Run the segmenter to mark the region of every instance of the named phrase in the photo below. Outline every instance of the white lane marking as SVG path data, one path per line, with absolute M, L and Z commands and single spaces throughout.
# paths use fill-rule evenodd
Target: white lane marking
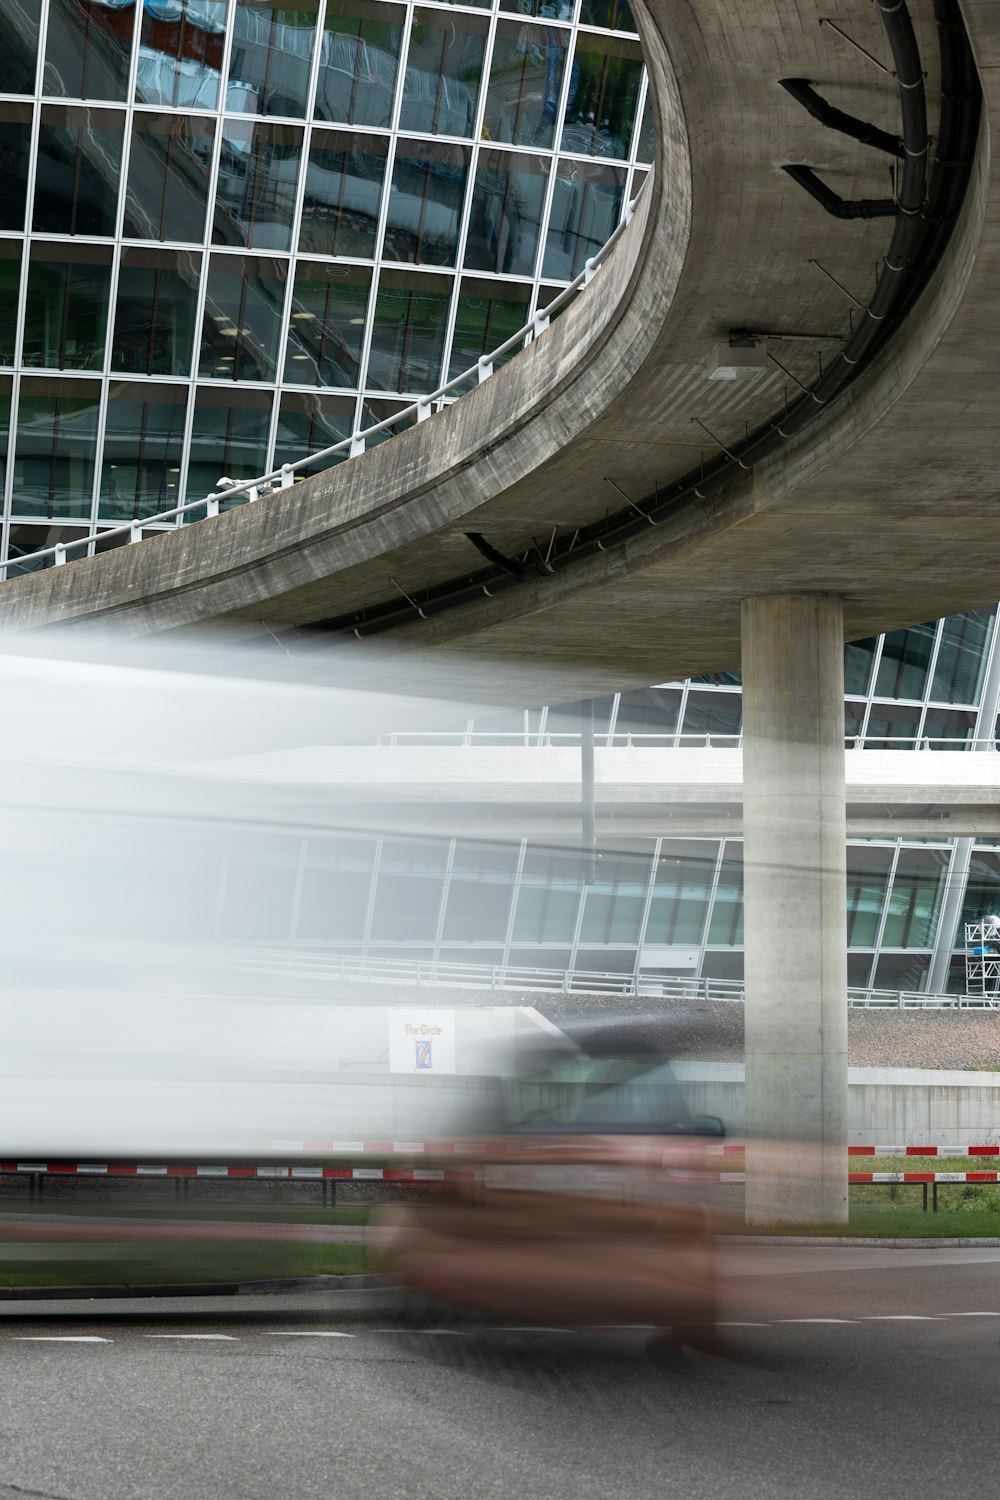
M 239 1341 L 235 1336 L 210 1333 L 160 1333 L 156 1334 L 146 1334 L 145 1337 L 153 1339 L 211 1341 Z
M 944 1317 L 1000 1317 L 1000 1311 L 971 1311 L 967 1312 L 957 1312 L 938 1315 Z
M 939 1315 L 861 1315 L 858 1321 L 936 1321 L 940 1320 Z
M 853 1324 L 856 1320 L 841 1319 L 837 1318 L 813 1317 L 803 1317 L 801 1318 L 786 1318 L 775 1320 L 780 1324 L 841 1324 L 848 1325 Z
M 773 1325 L 766 1322 L 728 1321 L 721 1321 L 716 1324 L 717 1327 L 742 1328 L 767 1328 Z
M 266 1330 L 263 1336 L 282 1337 L 328 1338 L 337 1338 L 354 1339 L 355 1335 L 348 1333 L 333 1331 L 276 1330 Z
M 442 1328 L 428 1328 L 424 1329 L 415 1329 L 407 1330 L 407 1332 L 421 1335 L 471 1337 L 469 1330 L 462 1330 Z
M 111 1339 L 99 1336 L 84 1336 L 80 1335 L 74 1336 L 33 1336 L 11 1335 L 17 1341 L 63 1342 L 74 1343 L 111 1343 Z

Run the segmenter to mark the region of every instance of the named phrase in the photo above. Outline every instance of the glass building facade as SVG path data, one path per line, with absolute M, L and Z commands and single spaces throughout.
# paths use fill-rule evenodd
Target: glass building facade
M 143 519 L 212 490 L 221 475 L 245 479 L 388 417 L 503 342 L 572 279 L 611 232 L 651 164 L 653 145 L 638 38 L 625 0 L 485 0 L 468 4 L 339 0 L 4 0 L 0 17 L 0 406 L 4 494 L 2 558 L 24 559 L 56 541 L 93 536 L 114 523 Z

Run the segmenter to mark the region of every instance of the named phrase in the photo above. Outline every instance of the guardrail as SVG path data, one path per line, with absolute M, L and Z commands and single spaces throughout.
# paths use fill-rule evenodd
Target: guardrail
M 377 742 L 382 747 L 413 746 L 474 746 L 534 748 L 574 747 L 580 745 L 581 733 L 572 731 L 464 731 L 435 732 L 413 731 L 387 733 L 380 736 Z M 615 732 L 594 735 L 597 748 L 742 748 L 742 733 Z M 846 735 L 845 749 L 861 750 L 879 748 L 959 750 L 982 749 L 996 751 L 1000 746 L 995 738 L 952 738 L 944 736 L 890 736 L 882 735 L 854 736 Z
M 626 205 L 620 223 L 595 255 L 587 259 L 583 270 L 545 307 L 494 350 L 480 357 L 474 365 L 379 423 L 355 431 L 349 437 L 254 478 L 237 482 L 223 478 L 218 481 L 219 488 L 209 495 L 176 506 L 148 517 L 103 529 L 94 535 L 69 540 L 0 564 L 0 580 L 6 580 L 10 569 L 18 570 L 22 576 L 37 570 L 38 565 L 64 565 L 73 551 L 93 555 L 100 544 L 122 537 L 131 545 L 144 540 L 143 531 L 179 521 L 203 509 L 207 519 L 219 515 L 221 505 L 242 495 L 249 504 L 271 493 L 292 488 L 298 471 L 342 453 L 348 459 L 364 454 L 368 440 L 381 433 L 389 432 L 410 417 L 421 423 L 465 393 L 458 388 L 473 380 L 479 386 L 493 375 L 496 362 L 534 339 L 549 328 L 552 318 L 567 305 L 580 290 L 589 285 L 632 220 L 645 184 Z
M 246 960 L 252 966 L 335 980 L 352 980 L 445 988 L 474 988 L 571 994 L 599 994 L 673 1000 L 698 1000 L 743 1003 L 744 995 L 743 981 L 714 978 L 553 969 L 512 966 L 441 963 L 429 960 L 374 958 L 262 950 Z M 1000 995 L 967 995 L 900 991 L 851 986 L 846 994 L 848 1007 L 868 1009 L 936 1009 L 985 1010 L 1000 1009 Z

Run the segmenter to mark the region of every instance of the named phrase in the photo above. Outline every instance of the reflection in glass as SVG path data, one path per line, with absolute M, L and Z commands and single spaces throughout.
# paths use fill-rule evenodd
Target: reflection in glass
M 284 250 L 290 247 L 303 135 L 302 127 L 228 119 L 223 122 L 217 193 L 219 210 L 214 223 L 213 243 L 243 244 L 253 248 Z
M 208 276 L 199 365 L 199 374 L 242 379 L 273 380 L 275 376 L 281 322 L 288 271 L 286 262 L 267 258 L 213 255 Z
M 671 946 L 697 946 L 701 944 L 708 910 L 710 892 L 716 864 L 718 845 L 713 841 L 663 839 L 656 869 L 645 939 L 648 944 Z
M 228 0 L 144 0 L 136 80 L 136 97 L 139 102 L 181 108 L 215 109 L 218 105 Z
M 926 694 L 927 676 L 937 628 L 936 621 L 911 628 L 885 634 L 874 692 L 881 697 L 920 699 Z
M 950 854 L 949 850 L 906 847 L 904 843 L 899 852 L 881 942 L 883 948 L 929 948 L 934 940 L 939 903 Z M 908 989 L 916 986 L 904 985 Z
M 922 741 L 928 741 L 932 750 L 959 749 L 973 738 L 976 719 L 976 711 L 951 708 L 928 708 L 922 730 Z
M 554 142 L 554 130 L 558 115 L 569 33 L 559 28 L 532 26 L 502 19 L 497 24 L 490 69 L 483 132 L 484 140 L 550 148 Z
M 385 270 L 380 277 L 375 308 L 367 384 L 373 388 L 416 394 L 429 392 L 440 384 L 448 311 L 451 293 L 451 277 Z
M 7 462 L 10 449 L 10 420 L 13 380 L 11 376 L 0 375 L 0 487 L 5 489 Z
M 293 383 L 358 388 L 362 347 L 372 274 L 370 269 L 339 264 L 300 262 L 296 274 L 284 378 Z
M 867 694 L 879 637 L 872 637 L 845 645 L 845 693 L 863 696 Z
M 513 935 L 515 942 L 573 944 L 578 910 L 583 887 L 580 853 L 575 851 L 528 847 L 518 888 Z M 540 958 L 533 957 L 529 962 L 548 964 L 548 956 Z M 512 954 L 511 963 L 521 961 Z
M 489 23 L 485 17 L 427 10 L 419 13 L 411 32 L 399 125 L 401 129 L 425 134 L 470 137 L 475 134 L 475 118 Z
M 913 749 L 922 713 L 920 706 L 902 704 L 873 702 L 870 709 L 864 749 Z
M 309 253 L 374 259 L 379 215 L 385 174 L 388 143 L 385 137 L 358 135 L 344 131 L 314 129 L 309 152 L 298 250 Z
M 460 842 L 456 846 L 447 886 L 446 905 L 442 934 L 443 941 L 462 943 L 495 942 L 502 946 L 505 940 L 513 892 L 518 852 L 516 848 Z M 483 962 L 482 957 L 477 955 L 476 962 Z
M 24 227 L 32 112 L 31 104 L 0 101 L 0 230 L 22 231 Z
M 318 0 L 280 0 L 279 4 L 265 0 L 236 0 L 226 108 L 243 113 L 304 118 L 307 110 L 309 77 L 315 42 Z
M 732 947 L 743 944 L 743 885 L 744 873 L 742 844 L 733 840 L 727 840 L 725 847 L 725 852 L 719 868 L 716 888 L 712 906 L 708 943 L 714 946 Z
M 23 361 L 26 366 L 66 369 L 100 369 L 104 362 L 111 277 L 111 246 L 55 244 L 34 241 L 31 245 L 28 272 Z
M 624 169 L 604 164 L 560 161 L 557 168 L 543 263 L 543 275 L 571 281 L 583 268 L 585 261 L 604 244 L 618 223 L 623 202 L 626 173 Z
M 650 870 L 650 853 L 647 849 L 641 852 L 638 845 L 631 849 L 604 852 L 597 862 L 596 880 L 586 888 L 583 918 L 579 941 L 593 944 L 625 943 L 634 944 L 638 939 Z
M 612 37 L 591 35 L 580 32 L 577 39 L 560 150 L 576 154 L 623 159 L 627 158 L 642 72 L 641 52 L 637 41 Z
M 637 146 L 637 159 L 644 163 L 653 163 L 655 154 L 655 132 L 653 112 L 653 104 L 651 91 L 647 88 L 647 94 L 642 114 Z
M 520 17 L 529 17 L 546 20 L 559 20 L 567 22 L 572 20 L 574 7 L 573 0 L 500 0 L 499 10 L 513 12 Z
M 169 509 L 177 504 L 188 392 L 185 386 L 119 382 L 110 385 L 99 496 L 99 518 L 106 521 L 138 520 Z
M 189 500 L 211 493 L 222 476 L 237 480 L 253 478 L 266 471 L 268 435 L 273 397 L 272 392 L 243 387 L 206 386 L 197 389 L 186 495 Z M 243 496 L 237 496 L 228 504 L 233 505 L 243 503 Z
M 133 118 L 123 229 L 124 237 L 199 243 L 203 240 L 215 122 L 197 116 L 136 112 Z
M 405 412 L 407 403 L 396 401 L 366 398 L 362 403 L 358 429 L 368 430 L 383 422 L 388 421 L 398 412 Z M 398 422 L 390 422 L 390 426 L 366 439 L 367 447 L 373 448 L 383 441 L 404 431 L 415 423 L 415 417 L 411 414 L 400 418 Z
M 996 605 L 949 617 L 944 620 L 930 697 L 939 702 L 974 704 L 978 702 L 991 638 L 996 622 Z
M 548 158 L 481 148 L 474 182 L 465 255 L 466 269 L 530 276 L 534 275 L 550 163 Z
M 406 11 L 401 6 L 380 3 L 376 0 L 328 0 L 323 33 L 314 118 L 380 128 L 390 127 Z
M 112 369 L 150 375 L 190 375 L 201 255 L 188 251 L 142 246 L 122 249 L 112 354 Z
M 454 265 L 457 253 L 461 215 L 471 152 L 467 146 L 399 140 L 397 144 L 383 248 L 383 259 L 435 265 Z
M 581 0 L 580 25 L 585 26 L 593 26 L 611 30 L 635 33 L 637 29 L 631 12 L 625 0 Z
M 15 448 L 12 512 L 16 515 L 89 519 L 94 475 L 101 381 L 24 376 L 21 381 Z
M 623 692 L 620 697 L 615 729 L 616 735 L 642 735 L 645 746 L 670 746 L 675 745 L 681 697 L 681 689 L 673 688 L 651 687 Z
M 333 396 L 310 392 L 286 392 L 281 396 L 278 419 L 274 459 L 275 466 L 298 460 L 307 454 L 317 452 L 352 435 L 356 403 L 353 397 Z M 301 473 L 310 475 L 318 473 L 344 460 L 347 455 L 346 451 L 311 465 Z
M 15 524 L 11 525 L 8 546 L 8 557 L 13 560 L 7 571 L 7 578 L 22 576 L 56 565 L 52 555 L 36 560 L 31 556 L 61 543 L 65 544 L 84 538 L 87 534 L 87 526 L 47 526 Z M 81 548 L 74 555 L 78 557 L 86 550 Z
M 38 47 L 41 0 L 5 0 L 0 9 L 0 52 L 4 60 L 4 93 L 34 95 Z
M 477 279 L 465 276 L 460 282 L 449 370 L 449 379 L 472 367 L 482 355 L 497 348 L 520 329 L 528 319 L 532 288 L 528 285 Z M 521 348 L 518 343 L 513 350 L 494 361 L 494 368 L 498 368 L 509 360 Z
M 21 268 L 21 245 L 20 241 L 0 240 L 0 364 L 9 365 L 14 363 L 16 339 L 16 324 Z
M 412 842 L 387 839 L 382 848 L 379 873 L 372 913 L 371 936 L 374 941 L 434 941 L 443 893 L 443 878 L 448 846 L 443 842 Z
M 43 81 L 44 94 L 72 98 L 123 101 L 127 98 L 128 78 L 134 20 L 134 6 L 108 5 L 105 0 L 50 0 Z
M 33 230 L 51 233 L 109 236 L 114 233 L 121 165 L 124 115 L 114 110 L 73 106 L 47 105 L 41 108 L 37 167 L 32 220 Z

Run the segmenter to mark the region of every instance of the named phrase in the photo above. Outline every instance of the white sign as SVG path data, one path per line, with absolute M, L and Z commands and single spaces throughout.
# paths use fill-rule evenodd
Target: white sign
M 389 1010 L 389 1059 L 391 1073 L 424 1074 L 453 1074 L 455 1070 L 455 1011 L 398 1008 Z

